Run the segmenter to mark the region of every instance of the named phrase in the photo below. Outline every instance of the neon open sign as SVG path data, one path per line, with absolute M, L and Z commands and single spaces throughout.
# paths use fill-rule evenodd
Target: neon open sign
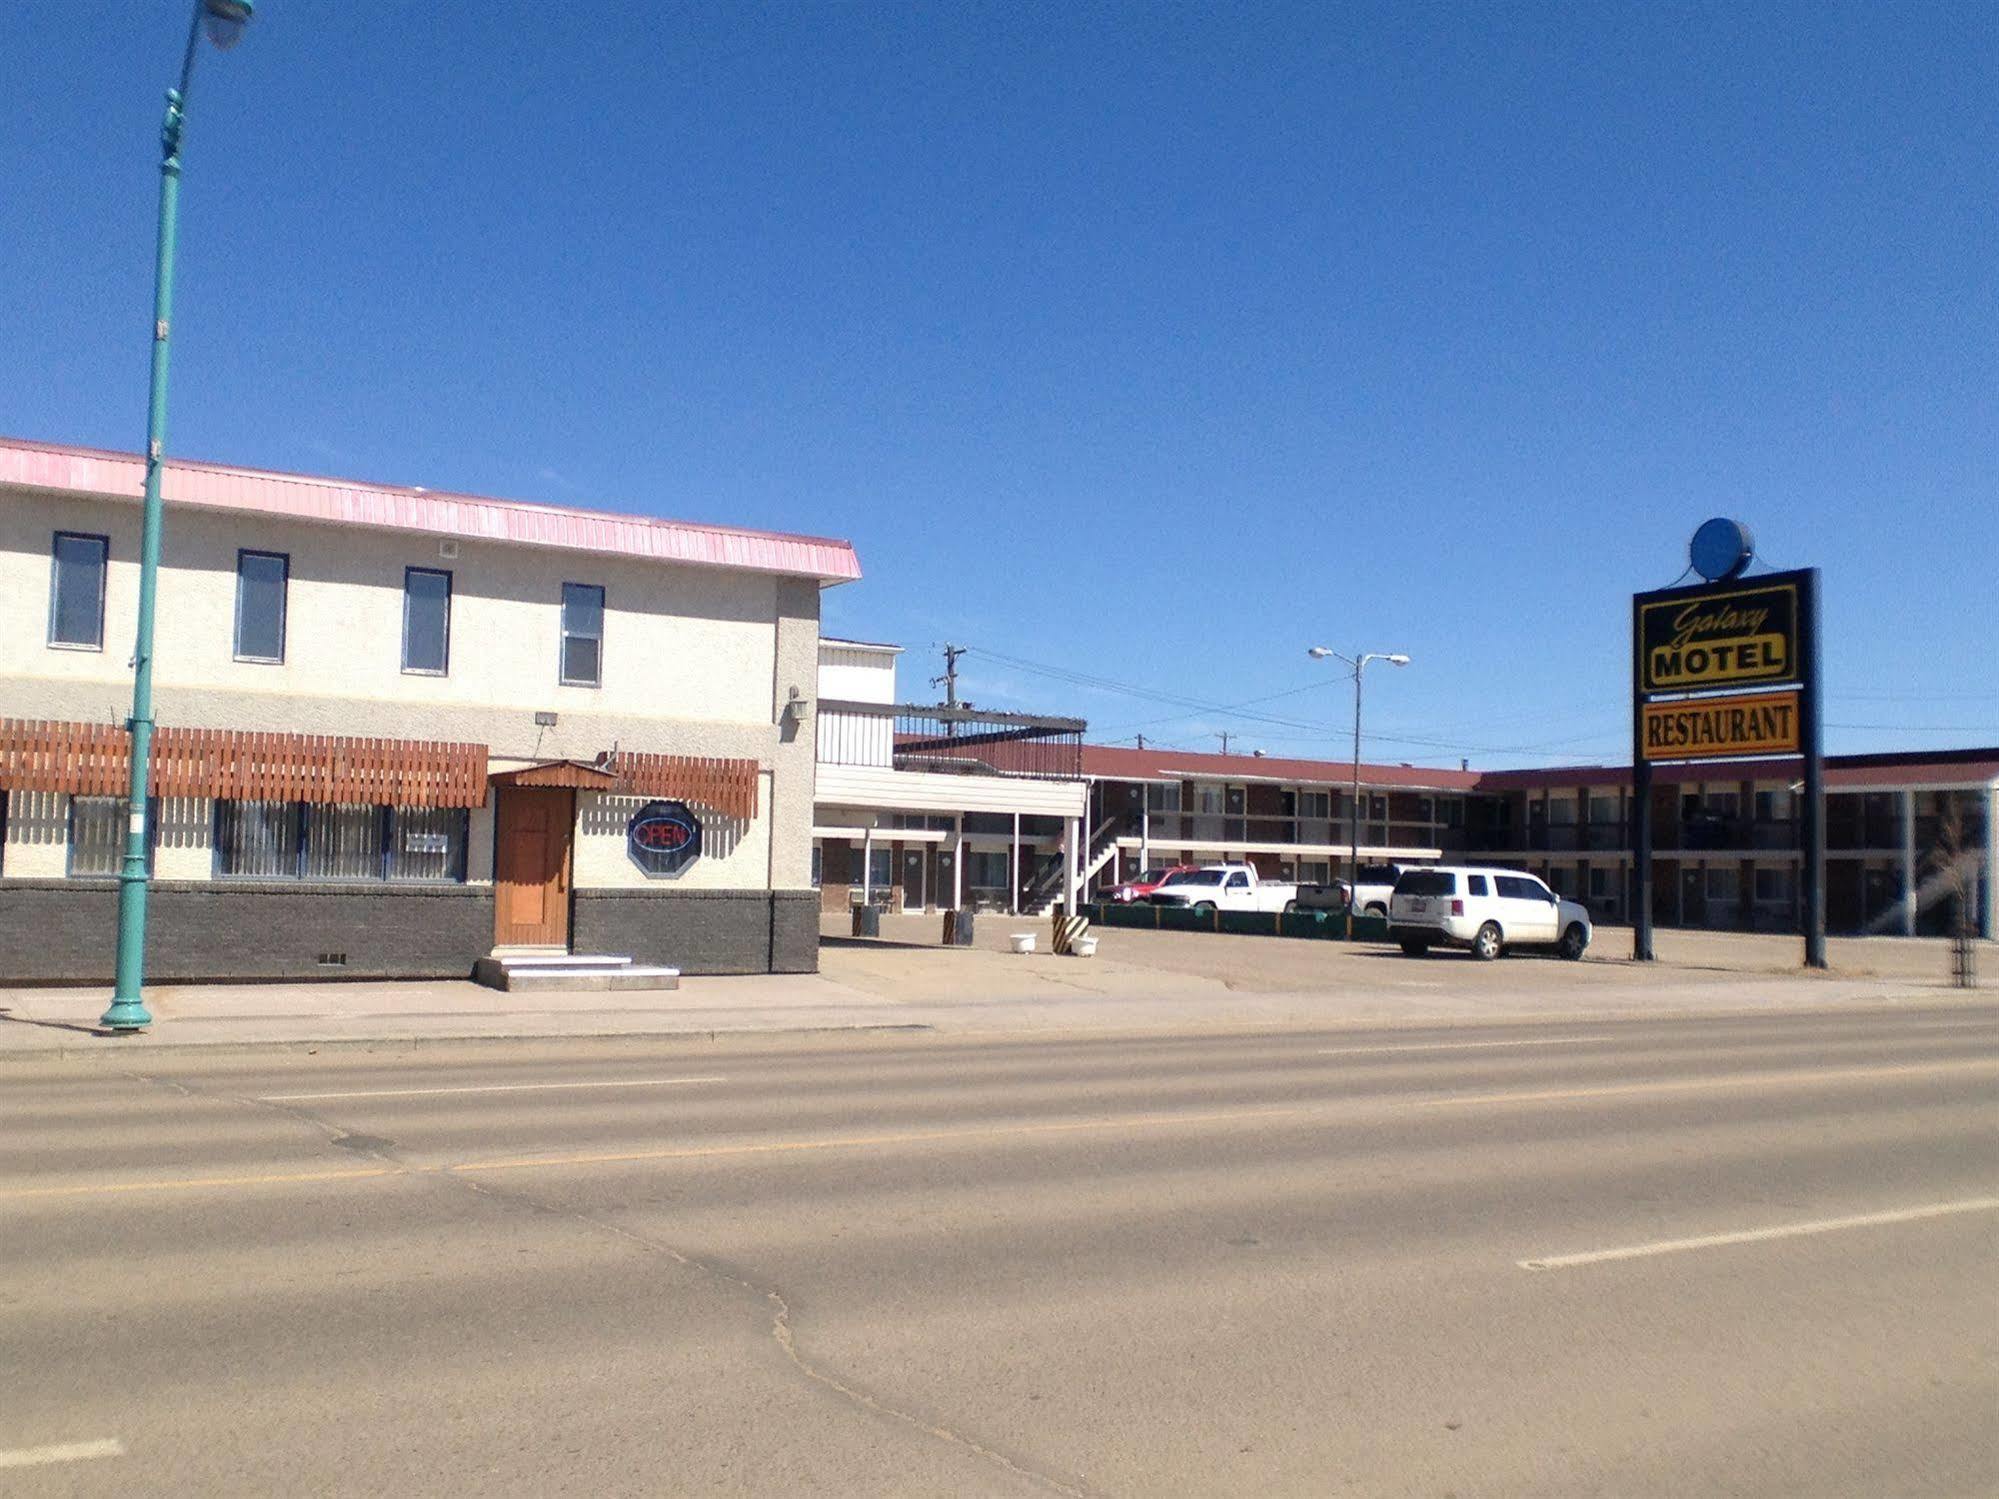
M 646 804 L 632 815 L 627 828 L 628 853 L 633 862 L 648 875 L 675 875 L 683 871 L 700 854 L 702 823 L 684 803 L 657 801 Z

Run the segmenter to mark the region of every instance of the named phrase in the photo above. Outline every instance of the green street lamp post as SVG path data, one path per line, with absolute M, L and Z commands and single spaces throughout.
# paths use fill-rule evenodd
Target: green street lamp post
M 1352 657 L 1323 646 L 1314 646 L 1307 651 L 1314 660 L 1336 659 L 1351 667 L 1355 688 L 1352 776 L 1352 801 L 1350 810 L 1349 903 L 1349 916 L 1358 915 L 1351 909 L 1358 885 L 1358 856 L 1360 824 L 1362 683 L 1365 667 L 1370 661 L 1384 660 L 1398 667 L 1409 665 L 1411 658 L 1408 654 L 1371 652 Z
M 130 746 L 126 839 L 120 875 L 118 929 L 114 994 L 100 1024 L 114 1031 L 133 1031 L 152 1023 L 142 999 L 148 890 L 149 772 L 154 725 L 152 695 L 156 585 L 161 546 L 167 379 L 176 240 L 181 138 L 193 67 L 202 34 L 222 51 L 234 47 L 253 12 L 254 0 L 195 0 L 178 86 L 168 91 L 161 137 L 162 151 L 145 480 Z

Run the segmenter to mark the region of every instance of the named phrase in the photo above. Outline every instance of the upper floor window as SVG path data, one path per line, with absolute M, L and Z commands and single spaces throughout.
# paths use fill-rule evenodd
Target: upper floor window
M 445 675 L 448 671 L 452 576 L 449 571 L 411 567 L 405 569 L 405 591 L 402 658 L 402 670 L 406 673 Z
M 98 650 L 103 648 L 104 603 L 109 539 L 103 536 L 57 531 L 53 541 L 48 643 L 53 646 Z
M 286 610 L 289 558 L 284 554 L 239 549 L 234 654 L 237 660 L 281 664 L 285 654 Z
M 601 677 L 605 590 L 597 585 L 565 583 L 562 591 L 560 681 L 567 685 L 600 686 Z

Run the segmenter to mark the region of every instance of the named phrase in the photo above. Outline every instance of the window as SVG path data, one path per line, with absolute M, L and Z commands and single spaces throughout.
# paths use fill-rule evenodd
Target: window
M 1536 880 L 1523 877 L 1499 875 L 1494 877 L 1497 894 L 1503 898 L 1525 900 L 1547 903 L 1551 901 L 1550 892 Z
M 823 849 L 816 841 L 811 852 L 811 884 L 813 888 L 818 889 L 823 885 Z
M 1612 870 L 1601 865 L 1593 865 L 1589 873 L 1589 892 L 1592 898 L 1599 899 L 1608 898 L 1612 893 L 1611 880 Z
M 1411 870 L 1402 874 L 1394 884 L 1393 894 L 1404 896 L 1450 896 L 1456 894 L 1456 875 L 1447 871 L 1425 870 Z
M 1488 877 L 1481 875 L 1467 875 L 1467 893 L 1471 896 L 1487 896 L 1491 893 L 1488 883 Z
M 382 872 L 386 809 L 368 805 L 309 804 L 304 807 L 303 856 L 302 878 L 319 882 L 381 878 Z
M 285 651 L 286 605 L 289 560 L 287 555 L 239 549 L 234 652 L 236 660 L 269 663 L 283 663 Z
M 1153 812 L 1176 813 L 1181 810 L 1182 785 L 1175 783 L 1147 785 L 1146 798 L 1148 809 Z
M 109 540 L 102 536 L 57 531 L 53 541 L 48 643 L 52 646 L 96 650 L 103 649 L 104 602 Z
M 1547 816 L 1550 824 L 1556 826 L 1572 826 L 1577 822 L 1578 800 L 1573 796 L 1550 796 L 1547 805 Z
M 601 686 L 602 646 L 605 592 L 601 586 L 565 583 L 562 591 L 560 680 L 564 685 Z
M 1205 783 L 1196 785 L 1195 790 L 1196 801 L 1195 810 L 1197 814 L 1218 815 L 1224 811 L 1225 793 L 1223 786 Z
M 1788 789 L 1758 790 L 1754 796 L 1755 818 L 1762 822 L 1789 821 L 1792 816 L 1792 794 Z
M 1004 889 L 1008 882 L 1008 855 L 1003 852 L 979 851 L 968 851 L 966 857 L 969 882 L 973 887 L 985 889 Z
M 1735 865 L 1709 866 L 1705 873 L 1707 899 L 1712 902 L 1734 903 L 1739 897 L 1740 885 L 1740 871 Z
M 1329 862 L 1324 860 L 1308 860 L 1302 862 L 1299 867 L 1301 880 L 1308 883 L 1321 884 L 1329 883 L 1330 878 L 1330 869 Z
M 1793 899 L 1793 871 L 1787 867 L 1758 867 L 1754 874 L 1754 897 L 1757 902 L 1776 904 L 1789 904 Z
M 405 568 L 405 589 L 402 658 L 402 669 L 404 673 L 446 675 L 449 661 L 449 630 L 453 575 L 448 571 L 414 567 Z
M 384 864 L 385 877 L 391 881 L 424 881 L 463 882 L 466 876 L 469 812 L 462 808 L 392 808 L 389 812 Z
M 297 878 L 301 829 L 297 804 L 281 801 L 219 800 L 215 803 L 214 866 L 217 876 L 264 878 Z
M 76 797 L 70 799 L 66 870 L 71 877 L 111 877 L 120 874 L 128 826 L 126 797 Z M 147 870 L 152 871 L 157 843 L 159 803 L 156 797 L 150 800 L 147 833 Z
M 1303 818 L 1325 820 L 1331 817 L 1331 800 L 1329 792 L 1323 791 L 1300 791 L 1297 796 L 1297 815 Z
M 894 885 L 893 852 L 891 848 L 876 846 L 870 852 L 868 883 L 872 891 L 886 891 Z
M 1246 874 L 1238 872 L 1229 876 L 1227 883 L 1227 888 L 1234 889 L 1248 889 L 1250 883 Z
M 325 881 L 462 882 L 465 878 L 469 815 L 463 808 L 402 808 L 349 804 L 312 804 L 278 801 L 217 801 L 214 809 L 214 870 L 219 877 Z
M 1616 794 L 1592 794 L 1588 799 L 1588 819 L 1590 824 L 1598 826 L 1616 825 L 1620 820 L 1619 799 Z

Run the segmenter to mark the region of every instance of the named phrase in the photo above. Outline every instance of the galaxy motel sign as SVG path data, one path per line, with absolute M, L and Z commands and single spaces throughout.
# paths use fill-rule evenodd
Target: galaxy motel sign
M 1690 568 L 1703 582 L 1633 595 L 1633 745 L 1634 957 L 1652 958 L 1652 767 L 1662 763 L 1746 761 L 1783 756 L 1802 760 L 1799 877 L 1807 966 L 1824 967 L 1823 846 L 1823 776 L 1818 641 L 1818 572 L 1813 568 L 1746 576 L 1755 548 L 1746 525 L 1716 517 L 1698 528 L 1689 547 Z

